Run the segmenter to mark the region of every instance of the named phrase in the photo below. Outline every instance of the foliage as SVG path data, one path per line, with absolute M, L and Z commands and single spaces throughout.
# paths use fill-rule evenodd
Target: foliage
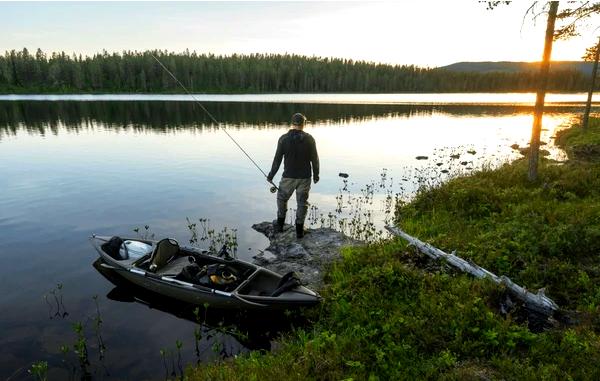
M 480 379 L 552 380 L 559 379 L 593 380 L 599 378 L 600 342 L 597 332 L 600 327 L 600 269 L 597 259 L 600 245 L 600 166 L 576 162 L 561 165 L 543 161 L 538 182 L 528 183 L 524 169 L 526 163 L 521 160 L 494 171 L 484 170 L 470 177 L 457 178 L 439 186 L 423 188 L 412 202 L 398 207 L 397 218 L 404 229 L 443 249 L 457 249 L 460 254 L 500 274 L 506 274 L 532 289 L 541 287 L 564 308 L 578 308 L 579 314 L 576 323 L 535 334 L 510 314 L 504 317 L 498 311 L 499 290 L 489 282 L 450 272 L 439 266 L 424 271 L 421 257 L 394 240 L 365 247 L 344 249 L 341 260 L 328 271 L 321 309 L 305 312 L 315 322 L 311 330 L 297 330 L 285 338 L 275 353 L 253 352 L 230 361 L 187 369 L 187 378 L 194 380 L 324 379 L 330 380 L 445 379 L 449 380 Z
M 594 44 L 593 46 L 586 48 L 586 51 L 582 57 L 583 60 L 589 62 L 594 62 L 595 60 L 596 52 L 598 49 L 598 44 Z
M 584 21 L 599 13 L 600 13 L 600 2 L 584 1 L 572 1 L 567 3 L 567 7 L 562 9 L 558 14 L 557 17 L 560 23 L 555 31 L 555 39 L 566 39 L 580 35 L 579 34 L 578 29 Z
M 260 54 L 221 56 L 191 52 L 175 53 L 164 51 L 125 51 L 121 54 L 105 52 L 88 57 L 63 52 L 47 54 L 39 49 L 33 55 L 25 48 L 20 51 L 7 51 L 0 58 L 0 93 L 70 93 L 93 92 L 182 93 L 181 88 L 158 63 L 151 55 L 156 55 L 191 92 L 226 93 L 236 92 L 247 93 L 278 92 L 470 92 L 535 91 L 538 80 L 538 72 L 507 73 L 503 72 L 469 73 L 417 67 L 413 65 L 391 65 L 334 58 L 310 57 L 295 55 Z M 560 91 L 580 91 L 586 88 L 587 77 L 579 71 L 564 70 L 552 72 L 549 90 Z

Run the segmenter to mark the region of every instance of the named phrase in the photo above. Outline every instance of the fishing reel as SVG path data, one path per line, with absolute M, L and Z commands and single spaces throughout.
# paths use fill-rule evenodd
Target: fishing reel
M 272 194 L 276 193 L 278 191 L 278 187 L 271 181 L 268 181 L 271 185 L 270 189 L 269 189 Z

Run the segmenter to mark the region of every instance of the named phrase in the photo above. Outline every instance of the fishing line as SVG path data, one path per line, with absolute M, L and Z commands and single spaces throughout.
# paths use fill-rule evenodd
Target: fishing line
M 195 102 L 210 118 L 217 126 L 220 130 L 224 132 L 231 140 L 246 156 L 267 179 L 268 176 L 262 169 L 243 148 L 228 132 L 224 127 L 221 127 L 221 123 L 212 115 L 192 93 L 188 90 L 168 68 L 151 52 L 149 53 L 167 73 L 181 86 L 188 95 L 192 97 Z M 273 185 L 270 189 L 271 193 L 275 193 L 278 189 L 272 181 L 268 182 Z

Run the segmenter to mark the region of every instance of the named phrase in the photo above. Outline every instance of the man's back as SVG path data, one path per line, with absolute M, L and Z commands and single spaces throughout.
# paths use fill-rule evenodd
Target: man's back
M 279 139 L 276 153 L 271 173 L 277 172 L 283 156 L 284 160 L 284 171 L 281 177 L 290 178 L 311 178 L 311 162 L 312 164 L 312 173 L 317 176 L 319 172 L 319 163 L 315 140 L 311 135 L 301 130 L 291 129 Z

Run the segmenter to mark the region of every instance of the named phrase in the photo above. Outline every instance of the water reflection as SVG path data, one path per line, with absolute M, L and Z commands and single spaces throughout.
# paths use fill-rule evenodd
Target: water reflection
M 211 128 L 215 127 L 207 115 L 191 102 L 170 102 L 162 101 L 118 102 L 110 101 L 86 102 L 58 101 L 54 102 L 38 101 L 0 101 L 0 135 L 15 134 L 20 130 L 43 135 L 48 133 L 57 134 L 60 127 L 65 127 L 70 131 L 77 132 L 99 124 L 114 129 L 125 129 L 161 131 L 195 128 Z M 437 113 L 466 117 L 485 116 L 495 116 L 511 114 L 530 114 L 532 107 L 525 105 L 499 106 L 439 105 L 374 105 L 360 104 L 254 103 L 225 102 L 221 103 L 209 103 L 204 106 L 221 122 L 229 127 L 240 128 L 248 127 L 259 128 L 273 128 L 288 124 L 290 115 L 298 111 L 310 116 L 310 122 L 317 124 L 335 124 L 356 122 L 385 117 L 393 118 L 431 115 Z M 572 108 L 562 107 L 547 107 L 548 112 L 568 112 Z

